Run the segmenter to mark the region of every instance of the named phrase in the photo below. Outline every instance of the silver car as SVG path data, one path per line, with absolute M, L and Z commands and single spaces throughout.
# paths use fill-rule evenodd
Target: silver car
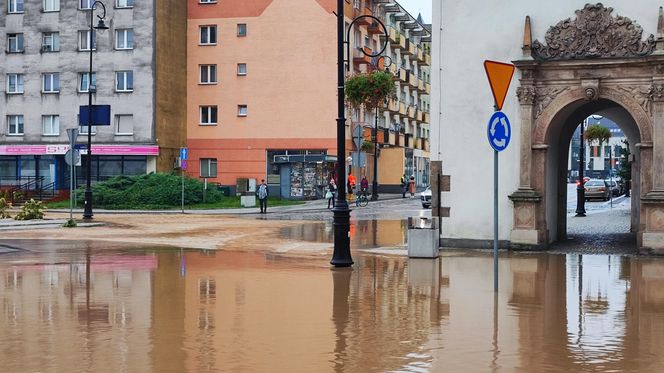
M 591 179 L 585 183 L 585 200 L 587 201 L 591 199 L 600 199 L 606 201 L 610 200 L 610 189 L 608 184 L 606 181 L 594 179 Z
M 432 193 L 430 187 L 427 187 L 420 195 L 421 203 L 423 208 L 431 208 L 431 203 Z

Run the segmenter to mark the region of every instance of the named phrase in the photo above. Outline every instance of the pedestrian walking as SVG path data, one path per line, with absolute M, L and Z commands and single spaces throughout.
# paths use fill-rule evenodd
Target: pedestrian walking
M 328 209 L 333 208 L 335 204 L 335 194 L 337 190 L 337 188 L 336 183 L 334 179 L 330 179 L 328 183 L 328 189 L 326 193 L 326 197 L 328 201 Z
M 402 198 L 405 198 L 408 186 L 408 181 L 407 181 L 405 173 L 404 173 L 400 180 L 400 184 L 402 191 Z
M 363 194 L 365 194 L 367 193 L 369 184 L 367 179 L 366 176 L 363 176 L 360 183 L 361 189 Z
M 260 213 L 263 214 L 267 212 L 267 208 L 268 188 L 264 179 L 262 179 L 257 191 L 257 193 L 259 200 L 260 209 Z
M 353 196 L 356 185 L 356 179 L 355 177 L 351 172 L 348 176 L 348 196 L 350 201 L 352 201 Z
M 413 176 L 411 176 L 409 180 L 408 187 L 412 199 L 415 195 L 415 189 L 416 191 L 415 182 L 415 177 Z

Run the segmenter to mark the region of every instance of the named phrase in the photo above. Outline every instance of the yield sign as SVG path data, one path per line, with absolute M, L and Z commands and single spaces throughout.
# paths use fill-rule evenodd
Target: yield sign
M 502 109 L 515 68 L 515 66 L 511 64 L 487 60 L 484 63 L 484 67 L 490 84 L 496 107 L 499 112 Z

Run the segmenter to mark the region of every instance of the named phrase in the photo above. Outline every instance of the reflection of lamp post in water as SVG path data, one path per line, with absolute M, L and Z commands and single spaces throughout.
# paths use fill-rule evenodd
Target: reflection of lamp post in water
M 351 277 L 353 272 L 353 268 L 337 268 L 332 270 L 333 290 L 333 301 L 332 318 L 335 328 L 335 337 L 334 360 L 335 371 L 343 371 L 346 366 L 346 360 L 348 356 L 346 351 L 348 347 L 346 330 L 349 324 L 350 304 L 349 302 Z

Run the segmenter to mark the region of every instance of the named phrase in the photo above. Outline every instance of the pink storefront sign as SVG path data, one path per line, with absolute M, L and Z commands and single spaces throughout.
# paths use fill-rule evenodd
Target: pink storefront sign
M 0 145 L 0 155 L 64 155 L 69 148 L 68 145 L 55 144 L 51 145 Z M 159 155 L 159 147 L 155 145 L 96 145 L 92 144 L 92 151 L 94 155 Z M 81 153 L 86 154 L 87 150 L 82 150 Z

